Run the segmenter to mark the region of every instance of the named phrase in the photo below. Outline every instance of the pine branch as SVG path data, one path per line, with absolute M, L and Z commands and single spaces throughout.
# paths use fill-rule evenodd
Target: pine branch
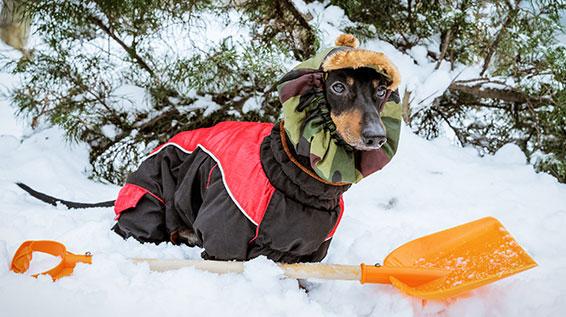
M 292 1 L 288 0 L 279 1 L 284 7 L 296 20 L 301 28 L 306 32 L 306 36 L 302 39 L 303 43 L 304 55 L 302 58 L 308 57 L 315 54 L 315 43 L 317 38 L 315 32 L 309 24 L 307 20 L 303 14 L 296 8 Z
M 472 86 L 464 84 L 463 82 L 455 81 L 450 85 L 448 89 L 451 90 L 467 93 L 480 98 L 485 98 L 496 99 L 508 102 L 521 103 L 527 103 L 536 106 L 543 106 L 549 104 L 556 104 L 552 98 L 546 97 L 532 97 L 516 89 L 511 88 L 509 89 L 486 88 L 481 85 L 474 85 Z
M 308 22 L 304 17 L 301 12 L 299 12 L 293 3 L 289 0 L 284 0 L 280 2 L 293 16 L 298 22 L 301 27 L 312 33 L 312 29 L 308 23 Z
M 154 71 L 136 51 L 134 48 L 129 46 L 116 35 L 103 21 L 98 18 L 93 16 L 89 16 L 88 19 L 96 25 L 105 33 L 109 36 L 125 50 L 128 54 L 138 65 L 149 73 L 151 77 L 157 79 L 156 75 Z
M 465 139 L 464 137 L 460 135 L 460 130 L 454 126 L 453 126 L 448 117 L 441 111 L 435 107 L 434 106 L 430 108 L 432 110 L 438 114 L 442 119 L 453 131 L 459 141 L 461 146 L 462 146 L 467 143 L 465 143 Z

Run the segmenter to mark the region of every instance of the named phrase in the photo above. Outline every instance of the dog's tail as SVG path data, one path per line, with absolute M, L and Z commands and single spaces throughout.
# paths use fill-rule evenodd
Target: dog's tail
M 25 191 L 35 198 L 52 205 L 56 206 L 58 203 L 66 206 L 71 209 L 89 208 L 104 207 L 110 207 L 114 206 L 115 200 L 96 203 L 81 203 L 68 201 L 53 197 L 43 193 L 37 191 L 31 188 L 25 184 L 18 182 L 17 185 L 18 186 Z

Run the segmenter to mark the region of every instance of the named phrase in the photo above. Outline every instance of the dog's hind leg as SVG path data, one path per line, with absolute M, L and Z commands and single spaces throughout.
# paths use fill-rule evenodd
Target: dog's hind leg
M 161 202 L 149 195 L 145 195 L 137 202 L 136 206 L 125 210 L 121 212 L 117 222 L 112 229 L 114 231 L 125 239 L 132 237 L 141 242 L 149 242 L 158 244 L 162 242 L 168 242 L 169 238 L 165 224 L 164 211 Z

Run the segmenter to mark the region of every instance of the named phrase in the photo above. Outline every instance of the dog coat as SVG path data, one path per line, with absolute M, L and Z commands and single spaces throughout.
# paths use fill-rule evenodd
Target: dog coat
M 191 227 L 199 238 L 198 245 L 204 248 L 203 257 L 207 259 L 232 260 L 244 260 L 261 255 L 283 262 L 304 262 L 319 261 L 323 258 L 343 212 L 342 194 L 349 186 L 335 186 L 317 181 L 297 167 L 286 154 L 281 138 L 280 126 L 267 123 L 235 122 L 224 122 L 213 127 L 182 132 L 154 150 L 128 178 L 126 185 L 122 188 L 115 203 L 117 223 L 113 229 L 124 237 L 132 236 L 141 241 L 157 242 L 170 241 L 173 234 L 182 228 Z

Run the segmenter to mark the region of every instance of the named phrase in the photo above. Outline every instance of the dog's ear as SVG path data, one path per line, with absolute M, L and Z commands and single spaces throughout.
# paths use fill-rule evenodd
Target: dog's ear
M 400 103 L 400 98 L 398 89 L 395 89 L 395 90 L 391 92 L 387 101 L 392 101 L 396 103 Z

